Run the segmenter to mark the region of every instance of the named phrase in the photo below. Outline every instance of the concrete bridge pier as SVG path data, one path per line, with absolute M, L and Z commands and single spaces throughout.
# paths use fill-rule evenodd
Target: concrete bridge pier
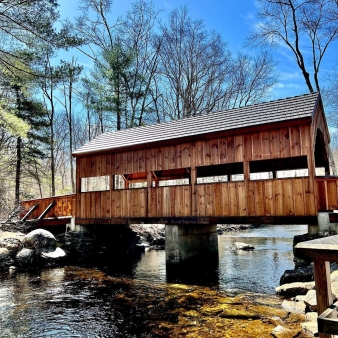
M 338 234 L 338 223 L 330 222 L 330 218 L 329 216 L 330 212 L 319 212 L 318 215 L 318 220 L 317 225 L 308 225 L 308 234 L 313 235 L 317 235 L 324 236 L 328 234 L 330 235 L 334 235 Z
M 200 261 L 200 262 L 208 260 L 218 261 L 218 242 L 217 227 L 216 223 L 211 225 L 165 225 L 165 243 L 166 261 L 167 265 L 182 265 L 182 263 L 186 263 Z

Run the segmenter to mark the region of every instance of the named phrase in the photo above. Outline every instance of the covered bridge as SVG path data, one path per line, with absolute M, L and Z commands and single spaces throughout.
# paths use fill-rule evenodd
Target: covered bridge
M 330 169 L 328 157 L 330 137 L 324 114 L 322 101 L 319 92 L 304 95 L 162 123 L 102 134 L 73 153 L 76 158 L 76 191 L 75 195 L 40 200 L 40 204 L 30 217 L 38 217 L 49 202 L 55 200 L 55 205 L 45 217 L 74 216 L 76 224 L 121 224 L 140 223 L 191 224 L 242 223 L 317 224 L 318 211 L 337 209 L 338 177 L 329 177 Z M 39 200 L 22 202 L 27 209 Z

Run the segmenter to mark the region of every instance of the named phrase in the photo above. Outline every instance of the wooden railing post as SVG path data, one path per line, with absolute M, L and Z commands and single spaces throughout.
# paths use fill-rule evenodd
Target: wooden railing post
M 316 288 L 317 304 L 317 310 L 318 316 L 324 312 L 328 308 L 333 304 L 332 292 L 331 287 L 330 266 L 330 262 L 318 259 L 314 259 L 314 275 Z M 330 338 L 333 336 L 330 334 L 320 333 L 319 336 L 321 338 Z

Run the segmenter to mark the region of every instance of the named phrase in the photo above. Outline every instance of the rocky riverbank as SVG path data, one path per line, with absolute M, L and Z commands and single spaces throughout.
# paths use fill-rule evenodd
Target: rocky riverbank
M 318 318 L 317 311 L 316 287 L 314 281 L 310 281 L 308 282 L 296 282 L 282 285 L 276 288 L 276 294 L 286 298 L 282 303 L 282 307 L 286 310 L 290 311 L 290 313 L 301 314 L 305 314 L 305 322 L 301 323 L 301 326 L 304 333 L 310 336 L 318 336 L 317 316 Z M 333 271 L 331 274 L 331 283 L 332 293 L 335 300 L 338 296 L 338 271 Z
M 66 257 L 66 253 L 60 248 L 56 246 L 56 240 L 53 234 L 48 231 L 41 229 L 37 229 L 26 234 L 0 231 L 0 269 L 14 269 L 18 268 L 23 270 L 49 266 L 59 266 L 64 258 Z

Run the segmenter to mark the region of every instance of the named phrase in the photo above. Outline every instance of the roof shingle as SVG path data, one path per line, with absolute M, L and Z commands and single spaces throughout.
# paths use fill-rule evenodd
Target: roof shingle
M 313 93 L 253 105 L 216 112 L 198 116 L 190 117 L 179 120 L 175 120 L 158 124 L 150 125 L 112 132 L 103 133 L 74 152 L 73 155 L 78 156 L 90 152 L 119 149 L 126 147 L 193 136 L 254 126 L 297 119 L 308 117 L 312 117 L 318 101 L 319 93 Z

